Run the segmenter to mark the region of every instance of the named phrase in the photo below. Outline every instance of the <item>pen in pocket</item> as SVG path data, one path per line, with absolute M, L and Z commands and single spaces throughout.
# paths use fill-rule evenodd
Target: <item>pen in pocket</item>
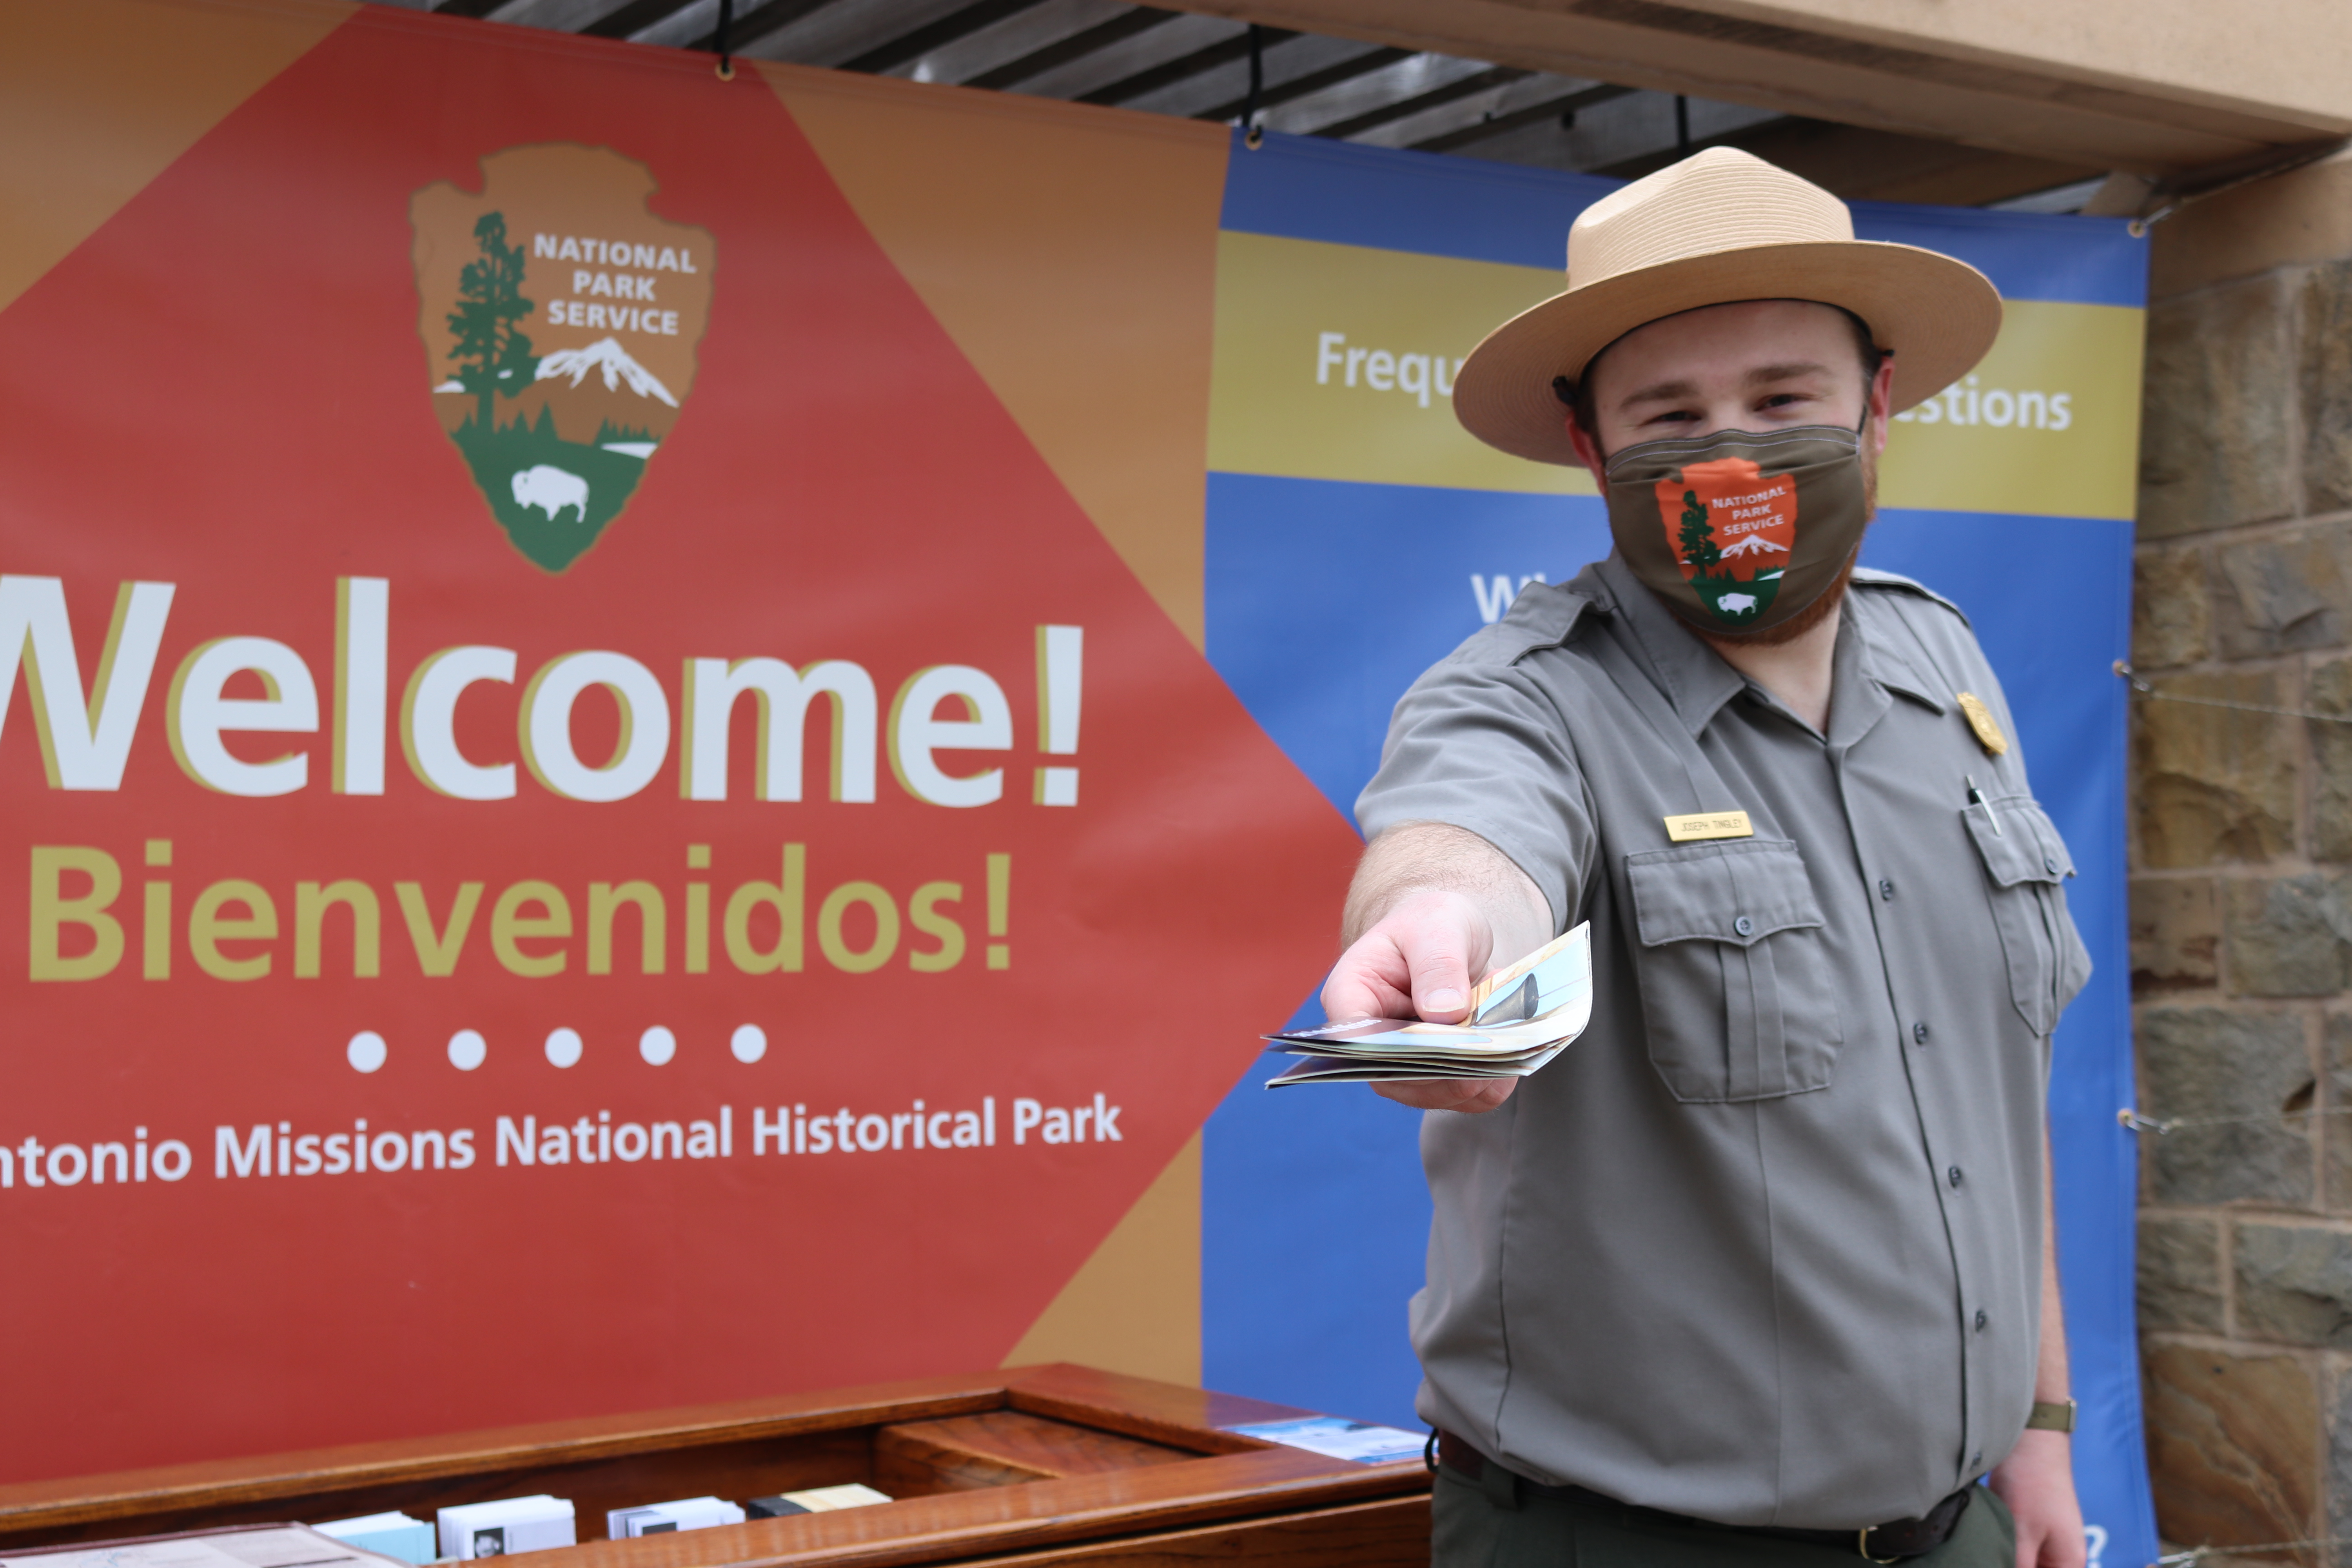
M 1971 775 L 1964 775 L 1969 803 L 1983 806 L 1989 822 L 1997 837 L 2004 837 L 1999 818 L 1989 799 L 1979 787 Z

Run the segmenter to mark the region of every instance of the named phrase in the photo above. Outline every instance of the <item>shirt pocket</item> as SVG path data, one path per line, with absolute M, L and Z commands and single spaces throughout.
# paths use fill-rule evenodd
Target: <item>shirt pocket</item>
M 2063 1008 L 2086 981 L 2092 965 L 2068 911 L 2062 883 L 2075 871 L 2065 845 L 2047 814 L 2030 795 L 2013 793 L 1965 807 L 1961 816 L 1985 866 L 1992 916 L 2004 955 L 2011 999 L 2020 1016 L 2036 1035 L 2049 1035 Z
M 1625 862 L 1639 942 L 1634 959 L 1652 1064 L 1676 1100 L 1687 1102 L 1746 1101 L 1780 1097 L 1827 1087 L 1843 1036 L 1822 936 L 1824 921 L 1799 848 L 1789 841 L 1748 840 L 1696 845 L 1630 855 Z

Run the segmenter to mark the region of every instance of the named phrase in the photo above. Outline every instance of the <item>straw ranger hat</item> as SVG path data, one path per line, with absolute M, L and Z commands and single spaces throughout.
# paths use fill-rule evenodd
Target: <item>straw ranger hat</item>
M 1955 258 L 1912 246 L 1855 240 L 1848 207 L 1829 192 L 1742 151 L 1714 147 L 1617 190 L 1583 211 L 1569 231 L 1566 290 L 1498 326 L 1473 352 L 1457 376 L 1453 400 L 1458 418 L 1472 434 L 1499 449 L 1538 461 L 1575 465 L 1554 378 L 1578 381 L 1595 354 L 1630 331 L 1664 317 L 1718 303 L 1790 298 L 1843 307 L 1868 323 L 1879 346 L 1895 352 L 1892 405 L 1896 412 L 1919 404 L 1958 379 L 1991 346 L 2002 320 L 1999 292 L 1979 271 Z

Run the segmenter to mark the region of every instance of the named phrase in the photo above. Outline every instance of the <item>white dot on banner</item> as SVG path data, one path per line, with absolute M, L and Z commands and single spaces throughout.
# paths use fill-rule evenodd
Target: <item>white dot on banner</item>
M 548 1060 L 559 1068 L 568 1068 L 580 1061 L 583 1052 L 583 1043 L 579 1033 L 569 1027 L 560 1027 L 548 1034 L 545 1044 L 545 1053 Z
M 665 1065 L 672 1059 L 676 1049 L 676 1039 L 672 1031 L 665 1026 L 656 1026 L 646 1029 L 641 1036 L 639 1043 L 640 1054 L 645 1061 L 655 1066 Z
M 474 1029 L 463 1029 L 453 1035 L 447 1043 L 447 1057 L 452 1065 L 460 1070 L 470 1071 L 481 1066 L 486 1058 L 487 1047 L 484 1037 Z
M 747 1064 L 759 1061 L 765 1055 L 768 1041 L 764 1030 L 753 1024 L 746 1024 L 734 1030 L 730 1038 L 730 1049 L 737 1060 Z
M 374 1031 L 362 1031 L 354 1035 L 348 1043 L 346 1054 L 349 1066 L 362 1074 L 373 1073 L 382 1068 L 387 1058 L 387 1046 L 382 1036 Z

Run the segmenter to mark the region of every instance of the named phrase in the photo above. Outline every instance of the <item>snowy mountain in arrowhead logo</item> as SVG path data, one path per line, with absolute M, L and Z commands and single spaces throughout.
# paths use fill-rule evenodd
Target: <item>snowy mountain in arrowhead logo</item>
M 709 319 L 716 246 L 707 230 L 654 217 L 647 202 L 657 186 L 646 166 L 606 149 L 556 144 L 512 148 L 484 157 L 478 195 L 443 182 L 416 192 L 410 201 L 422 335 L 436 412 L 498 523 L 520 553 L 550 574 L 566 571 L 620 516 L 691 395 L 699 340 Z

